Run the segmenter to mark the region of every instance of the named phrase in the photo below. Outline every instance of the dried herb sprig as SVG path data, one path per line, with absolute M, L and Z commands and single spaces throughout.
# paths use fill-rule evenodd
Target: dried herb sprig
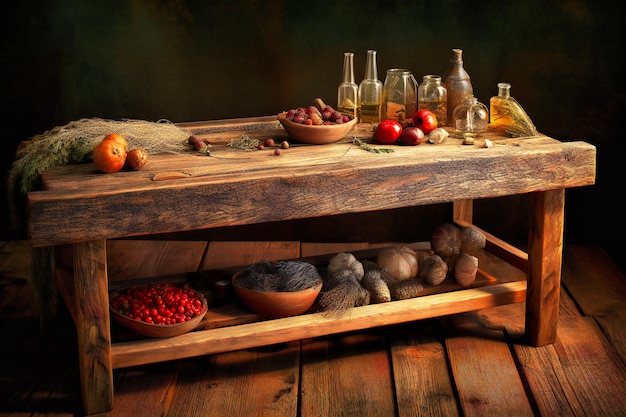
M 514 124 L 506 128 L 505 131 L 514 138 L 537 136 L 537 130 L 529 116 L 522 108 L 517 106 L 506 100 L 500 100 L 500 106 L 504 115 L 510 117 Z
M 396 152 L 392 149 L 388 148 L 375 148 L 369 145 L 356 137 L 353 137 L 353 143 L 365 150 L 374 153 L 389 153 Z
M 8 196 L 13 227 L 18 227 L 21 220 L 25 195 L 38 187 L 41 172 L 51 167 L 91 161 L 92 148 L 109 133 L 118 133 L 127 140 L 129 149 L 136 147 L 144 148 L 148 153 L 180 153 L 188 151 L 186 143 L 189 133 L 167 120 L 151 121 L 129 119 L 119 120 L 109 120 L 97 118 L 86 118 L 70 122 L 65 125 L 56 127 L 37 135 L 22 143 L 18 149 L 7 178 Z
M 259 145 L 259 140 L 251 137 L 243 133 L 240 138 L 236 139 L 232 139 L 228 144 L 228 146 L 244 150 L 250 150 L 257 149 Z

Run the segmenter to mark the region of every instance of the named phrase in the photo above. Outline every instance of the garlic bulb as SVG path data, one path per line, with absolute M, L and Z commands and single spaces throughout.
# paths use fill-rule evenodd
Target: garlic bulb
M 383 250 L 378 254 L 377 261 L 378 266 L 382 269 L 385 275 L 392 281 L 400 281 L 416 277 L 418 272 L 418 257 L 415 251 L 405 245 L 395 245 L 387 249 Z
M 355 258 L 351 253 L 338 253 L 329 261 L 328 270 L 329 274 L 335 275 L 337 277 L 346 276 L 355 276 L 360 283 L 364 275 L 364 269 L 362 263 Z

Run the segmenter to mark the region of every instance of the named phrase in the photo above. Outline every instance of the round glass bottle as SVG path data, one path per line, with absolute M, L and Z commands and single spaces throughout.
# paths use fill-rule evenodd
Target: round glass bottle
M 383 89 L 383 84 L 378 78 L 376 55 L 376 50 L 367 50 L 365 77 L 359 85 L 358 94 L 358 118 L 360 123 L 378 123 L 381 119 L 381 108 Z
M 464 98 L 462 104 L 456 107 L 453 113 L 453 123 L 455 131 L 458 135 L 465 137 L 474 137 L 479 133 L 487 130 L 489 118 L 489 112 L 486 106 L 473 96 Z
M 383 88 L 383 113 L 382 118 L 396 120 L 404 127 L 417 110 L 417 96 L 418 84 L 411 72 L 405 69 L 388 69 Z
M 436 115 L 439 126 L 444 126 L 447 121 L 447 91 L 441 80 L 441 77 L 437 75 L 424 75 L 422 84 L 418 88 L 418 110 L 425 109 L 431 111 Z
M 457 106 L 461 104 L 464 98 L 473 95 L 473 89 L 469 75 L 463 66 L 462 51 L 461 49 L 452 49 L 451 65 L 447 73 L 444 77 L 443 83 L 447 91 L 447 119 L 448 125 L 453 125 L 453 113 Z
M 344 53 L 343 74 L 342 82 L 340 84 L 338 88 L 338 93 L 337 110 L 344 114 L 353 118 L 357 118 L 357 106 L 358 86 L 355 82 L 354 73 L 354 65 L 353 63 L 354 53 L 347 52 Z

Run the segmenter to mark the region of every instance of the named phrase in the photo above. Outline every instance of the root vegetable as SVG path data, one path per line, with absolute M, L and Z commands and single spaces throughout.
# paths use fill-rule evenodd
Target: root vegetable
M 370 300 L 372 303 L 376 303 L 391 302 L 391 294 L 388 286 L 386 282 L 382 279 L 382 275 L 380 270 L 369 270 L 365 275 L 361 283 L 364 288 L 369 291 L 370 295 Z
M 417 297 L 423 290 L 423 286 L 420 282 L 415 279 L 406 279 L 408 280 L 399 281 L 392 285 L 390 288 L 392 299 L 397 300 L 403 300 Z
M 455 278 L 458 283 L 464 287 L 468 287 L 472 285 L 476 279 L 478 267 L 478 258 L 469 254 L 465 253 L 461 253 L 459 256 L 455 266 Z
M 427 283 L 434 286 L 441 284 L 445 279 L 447 275 L 448 271 L 448 267 L 446 263 L 440 256 L 436 255 L 431 255 L 423 261 L 420 265 L 420 270 L 419 274 L 422 279 Z
M 325 315 L 331 317 L 340 317 L 352 308 L 369 304 L 370 300 L 370 292 L 354 280 L 346 280 L 323 292 L 319 299 L 319 303 Z

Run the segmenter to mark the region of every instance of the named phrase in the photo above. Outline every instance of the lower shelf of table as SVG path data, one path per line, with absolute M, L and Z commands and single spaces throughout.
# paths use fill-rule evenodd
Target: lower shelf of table
M 148 339 L 112 344 L 112 368 L 121 368 L 144 364 L 269 345 L 291 341 L 383 326 L 471 311 L 501 305 L 526 301 L 526 281 L 515 281 L 506 283 L 418 297 L 411 299 L 364 306 L 354 308 L 340 318 L 331 318 L 321 313 L 306 314 L 297 316 L 192 332 L 177 337 L 160 339 Z
M 201 326 L 204 329 L 169 338 L 150 339 L 129 337 L 111 338 L 111 361 L 113 369 L 216 353 L 270 345 L 296 340 L 354 331 L 465 312 L 525 301 L 527 285 L 526 281 L 524 253 L 511 247 L 489 235 L 487 249 L 479 257 L 479 272 L 473 287 L 464 289 L 449 278 L 438 286 L 425 288 L 423 294 L 415 298 L 353 308 L 340 317 L 334 317 L 322 312 L 277 319 L 264 319 L 236 306 L 210 309 Z M 72 270 L 58 269 L 57 275 L 60 291 L 74 319 L 73 306 L 75 302 Z M 369 259 L 381 248 L 354 254 L 360 259 Z M 307 259 L 314 264 L 320 264 L 328 260 L 332 255 Z M 424 242 L 411 245 L 414 249 L 423 249 Z

